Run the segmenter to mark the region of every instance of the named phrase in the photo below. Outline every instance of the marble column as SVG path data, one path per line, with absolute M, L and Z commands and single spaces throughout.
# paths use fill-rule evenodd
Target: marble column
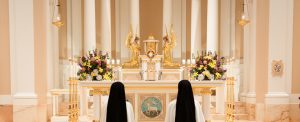
M 256 66 L 255 68 L 256 62 L 256 25 L 257 27 L 256 20 L 257 16 L 256 15 L 257 6 L 256 4 L 256 0 L 253 0 L 253 2 L 248 4 L 249 10 L 250 21 L 251 21 L 248 25 L 244 26 L 247 28 L 244 29 L 245 38 L 244 36 L 245 42 L 244 44 L 248 46 L 245 46 L 244 54 L 244 73 L 248 73 L 249 74 L 244 74 L 244 78 L 246 81 L 244 86 L 248 86 L 244 89 L 246 90 L 245 99 L 246 97 L 245 101 L 248 103 L 255 104 L 256 102 Z M 250 28 L 249 29 L 246 26 L 247 26 Z
M 192 7 L 191 10 L 191 26 L 192 24 L 191 29 L 191 57 L 192 55 L 193 53 L 195 57 L 197 55 L 197 51 L 201 52 L 202 48 L 201 50 L 201 0 L 192 0 L 191 7 Z
M 87 52 L 96 48 L 96 31 L 95 14 L 95 0 L 84 0 L 84 52 L 87 53 Z
M 172 23 L 172 2 L 173 4 L 172 0 L 163 0 L 163 29 L 162 33 L 163 31 L 162 35 L 165 35 L 166 33 L 166 29 L 168 29 L 168 32 Z
M 71 26 L 72 32 L 71 37 L 72 41 L 71 46 L 71 56 L 76 56 L 74 57 L 82 56 L 82 37 L 83 28 L 81 22 L 82 24 L 82 20 L 81 18 L 83 17 L 81 13 L 82 7 L 82 0 L 72 0 L 71 3 L 71 19 L 72 21 Z
M 38 101 L 35 86 L 35 63 L 34 65 L 35 59 L 35 55 L 34 48 L 35 50 L 34 29 L 34 21 L 33 0 L 29 0 L 25 1 L 21 0 L 9 0 L 9 12 L 10 48 L 10 52 L 11 74 L 11 82 L 13 98 L 13 105 L 36 105 Z
M 220 0 L 208 0 L 207 9 L 207 51 L 211 51 L 214 52 L 214 51 L 218 52 L 218 48 L 219 32 L 219 24 L 218 5 L 218 1 Z
M 231 16 L 232 12 L 231 11 L 231 7 L 232 1 L 230 0 L 220 0 L 220 19 L 221 20 L 220 23 L 220 55 L 226 57 L 230 57 L 230 45 L 233 38 L 231 38 L 231 33 L 233 33 L 233 31 L 231 29 L 231 22 L 237 20 L 231 18 L 235 18 Z
M 133 30 L 133 32 L 139 36 L 140 32 L 140 21 L 139 17 L 140 19 L 139 12 L 139 0 L 130 0 L 130 22 L 132 26 Z
M 100 19 L 101 23 L 101 37 L 100 39 L 101 45 L 100 49 L 104 51 L 107 51 L 111 57 L 111 5 L 110 0 L 101 0 L 101 21 Z
M 241 101 L 244 102 L 246 101 L 245 98 L 247 94 L 248 90 L 248 86 L 250 81 L 249 78 L 250 80 L 250 74 L 249 76 L 250 72 L 249 70 L 250 68 L 250 56 L 251 50 L 249 46 L 251 42 L 250 37 L 250 28 L 247 24 L 245 27 L 244 25 L 244 49 L 243 53 L 244 57 L 243 72 L 241 79 L 240 95 L 239 96 Z

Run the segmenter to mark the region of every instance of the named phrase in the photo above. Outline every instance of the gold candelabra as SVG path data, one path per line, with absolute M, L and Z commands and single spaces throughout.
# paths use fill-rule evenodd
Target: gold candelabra
M 235 109 L 234 93 L 234 77 L 228 77 L 226 81 L 227 91 L 226 89 L 227 94 L 226 103 L 226 122 L 234 122 L 235 116 L 234 117 Z
M 79 112 L 79 108 L 78 103 L 79 105 L 78 98 L 78 80 L 76 78 L 72 77 L 69 80 L 69 122 L 78 122 Z

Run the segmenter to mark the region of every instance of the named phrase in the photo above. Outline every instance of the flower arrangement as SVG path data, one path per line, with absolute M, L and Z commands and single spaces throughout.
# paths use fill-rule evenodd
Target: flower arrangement
M 101 52 L 100 50 L 98 54 L 96 49 L 88 52 L 87 56 L 80 57 L 78 64 L 79 64 L 80 68 L 80 69 L 77 73 L 78 77 L 79 75 L 79 80 L 99 80 L 97 81 L 104 80 L 111 80 L 113 76 L 112 75 L 112 68 L 111 68 L 107 65 L 107 61 L 109 58 L 108 53 L 103 54 L 102 50 Z
M 223 68 L 223 66 L 225 59 L 224 57 L 220 57 L 216 54 L 213 55 L 211 52 L 205 53 L 202 52 L 202 55 L 199 56 L 199 53 L 196 59 L 196 65 L 191 70 L 191 77 L 195 79 L 202 80 L 221 80 L 225 79 L 224 76 L 226 69 Z

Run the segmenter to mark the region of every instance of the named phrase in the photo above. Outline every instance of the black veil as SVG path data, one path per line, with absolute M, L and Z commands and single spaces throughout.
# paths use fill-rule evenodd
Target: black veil
M 178 92 L 177 96 L 176 109 L 175 122 L 196 122 L 195 112 L 195 108 L 194 99 L 192 88 L 190 82 L 187 80 L 181 80 L 178 85 Z
M 115 82 L 111 85 L 109 98 L 107 108 L 106 122 L 127 122 L 127 116 L 126 103 L 125 92 L 123 83 L 119 82 Z

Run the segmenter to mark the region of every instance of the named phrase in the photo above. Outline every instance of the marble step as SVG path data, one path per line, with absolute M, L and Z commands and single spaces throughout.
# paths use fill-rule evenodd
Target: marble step
M 238 114 L 246 114 L 247 113 L 246 108 L 246 107 L 245 103 L 241 102 L 235 102 L 235 113 Z
M 238 114 L 247 114 L 246 107 L 245 103 L 237 102 L 235 104 L 235 113 Z M 210 108 L 211 113 L 214 114 L 216 113 L 216 109 L 214 106 Z
M 212 121 L 213 120 L 224 120 L 225 118 L 225 114 L 211 114 Z M 248 120 L 248 114 L 234 114 L 235 116 L 235 120 Z

